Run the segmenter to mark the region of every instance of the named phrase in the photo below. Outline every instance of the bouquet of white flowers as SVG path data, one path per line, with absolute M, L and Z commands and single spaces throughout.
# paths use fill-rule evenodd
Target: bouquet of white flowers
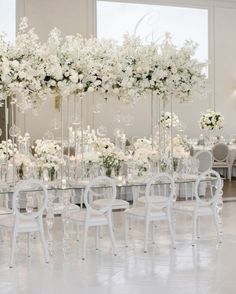
M 201 113 L 201 117 L 199 122 L 200 126 L 201 129 L 208 130 L 218 130 L 223 128 L 224 124 L 224 118 L 220 112 L 216 112 L 212 110 L 207 110 L 207 112 L 205 113 Z
M 164 112 L 166 113 L 161 113 L 160 122 L 159 120 L 160 125 L 164 128 L 169 128 L 167 129 L 171 128 L 171 119 L 172 121 L 172 127 L 174 128 L 180 126 L 180 122 L 178 116 L 174 113 L 171 114 L 171 112 Z
M 36 145 L 32 147 L 34 152 L 34 156 L 36 160 L 39 170 L 38 172 L 40 177 L 42 174 L 42 170 L 46 168 L 48 170 L 50 179 L 53 180 L 57 171 L 58 171 L 60 165 L 64 165 L 65 163 L 61 156 L 61 148 L 57 142 L 50 140 L 36 140 L 35 144 Z
M 24 154 L 17 152 L 14 156 L 14 162 L 16 166 L 17 174 L 19 179 L 22 180 L 24 176 L 25 171 L 31 167 L 33 166 L 33 164 L 30 158 Z
M 17 146 L 14 142 L 14 145 L 11 139 L 8 139 L 7 143 L 6 141 L 2 141 L 0 144 L 0 160 L 2 160 L 6 159 L 6 156 L 8 160 L 12 158 L 13 154 L 15 154 L 17 151 Z

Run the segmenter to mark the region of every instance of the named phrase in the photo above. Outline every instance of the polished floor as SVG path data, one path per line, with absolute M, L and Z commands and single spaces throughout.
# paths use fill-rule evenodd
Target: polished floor
M 61 294 L 69 293 L 92 294 L 131 294 L 151 293 L 170 294 L 236 294 L 236 286 L 235 268 L 236 262 L 236 202 L 231 201 L 224 204 L 223 220 L 224 226 L 224 236 L 222 245 L 217 243 L 215 232 L 211 219 L 207 217 L 201 221 L 201 236 L 196 247 L 191 247 L 191 218 L 182 216 L 177 218 L 177 249 L 173 250 L 170 246 L 169 234 L 165 223 L 161 223 L 156 230 L 155 239 L 155 244 L 150 243 L 148 254 L 143 254 L 143 223 L 133 224 L 132 235 L 129 248 L 124 248 L 124 237 L 122 212 L 115 212 L 115 228 L 118 256 L 112 256 L 110 241 L 106 231 L 104 229 L 104 235 L 100 242 L 100 250 L 96 252 L 93 230 L 91 228 L 86 261 L 81 261 L 81 242 L 77 242 L 74 227 L 70 228 L 70 251 L 64 254 L 62 244 L 61 217 L 56 217 L 54 232 L 54 254 L 49 264 L 45 264 L 38 238 L 33 240 L 32 257 L 28 259 L 26 251 L 26 239 L 24 235 L 19 238 L 16 262 L 14 269 L 8 269 L 8 263 L 10 251 L 10 241 L 9 236 L 5 235 L 4 242 L 0 244 L 0 294 L 7 294 Z

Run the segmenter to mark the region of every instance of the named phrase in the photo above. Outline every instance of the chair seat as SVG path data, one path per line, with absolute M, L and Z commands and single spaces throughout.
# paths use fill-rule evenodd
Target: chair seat
M 129 208 L 129 202 L 121 199 L 114 199 L 112 206 L 112 210 L 127 209 Z M 109 199 L 98 199 L 93 202 L 93 205 L 98 208 L 105 207 L 108 203 Z
M 192 215 L 194 213 L 196 204 L 196 201 L 178 201 L 180 202 L 176 202 L 173 206 L 173 210 L 180 213 L 188 213 Z M 197 210 L 197 214 L 200 215 L 212 215 L 213 212 L 211 207 L 207 205 L 203 205 L 205 206 L 199 206 Z
M 0 217 L 1 215 L 12 214 L 12 210 L 4 207 L 0 207 Z
M 103 214 L 99 213 L 96 213 L 94 212 L 89 215 L 88 223 L 91 225 L 103 225 L 108 224 L 108 220 L 107 219 Z M 85 211 L 81 211 L 77 213 L 72 213 L 70 216 L 70 221 L 77 223 L 84 223 L 86 219 L 87 212 Z
M 213 169 L 214 167 L 217 168 L 225 168 L 229 166 L 230 165 L 226 162 L 214 162 L 213 165 Z
M 147 217 L 146 216 L 146 207 L 132 207 L 134 208 L 127 209 L 125 212 L 125 214 L 127 214 L 131 216 L 143 218 Z M 164 219 L 166 218 L 166 214 L 163 210 L 153 209 L 152 211 L 151 209 L 150 216 L 149 214 L 150 219 Z
M 35 220 L 21 219 L 19 224 L 18 231 L 24 232 L 25 231 L 34 231 L 39 229 L 37 222 Z M 7 229 L 11 229 L 14 227 L 15 221 L 15 215 L 11 214 L 12 215 L 7 215 L 1 218 L 0 219 L 0 227 Z
M 167 201 L 167 198 L 163 196 L 153 196 L 149 197 L 152 203 L 156 204 L 161 203 L 163 204 L 164 203 Z M 146 196 L 141 196 L 143 197 L 139 197 L 138 200 L 138 201 L 142 203 L 146 203 L 147 201 Z

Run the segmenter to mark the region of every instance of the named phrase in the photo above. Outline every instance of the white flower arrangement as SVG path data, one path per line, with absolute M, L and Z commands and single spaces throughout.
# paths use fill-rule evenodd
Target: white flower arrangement
M 36 140 L 35 144 L 36 145 L 32 147 L 34 151 L 34 157 L 37 161 L 37 165 L 42 167 L 43 168 L 49 168 L 47 169 L 53 168 L 58 169 L 60 165 L 65 164 L 64 160 L 61 157 L 61 148 L 57 142 L 49 140 Z
M 208 130 L 219 130 L 223 128 L 224 124 L 224 119 L 223 115 L 219 112 L 216 112 L 210 109 L 206 111 L 208 112 L 202 113 L 201 112 L 201 117 L 199 122 L 200 126 L 201 129 Z
M 89 152 L 84 152 L 83 155 L 83 157 L 81 153 L 77 156 L 77 158 L 81 163 L 82 159 L 84 163 L 89 164 L 99 163 L 100 161 L 100 153 L 96 151 L 87 151 Z
M 16 153 L 14 156 L 14 160 L 16 167 L 24 166 L 25 167 L 32 167 L 33 165 L 33 164 L 30 158 L 24 154 L 17 152 Z
M 181 136 L 177 135 L 178 136 L 174 137 L 172 142 L 173 146 L 173 158 L 178 158 L 176 159 L 185 158 L 189 156 L 189 147 L 187 143 Z M 171 154 L 171 142 L 169 139 L 168 145 L 166 149 L 166 154 L 167 156 Z
M 8 139 L 7 143 L 6 141 L 2 141 L 0 144 L 0 160 L 4 160 L 8 159 L 8 160 L 12 158 L 13 154 L 15 154 L 17 151 L 17 146 L 14 142 L 14 145 L 11 139 Z
M 0 36 L 0 92 L 4 93 L 5 97 L 11 97 L 12 102 L 16 102 L 22 111 L 39 106 L 46 98 L 56 94 L 66 97 L 73 95 L 83 96 L 88 92 L 98 92 L 106 97 L 114 95 L 123 101 L 133 103 L 151 91 L 163 100 L 167 100 L 173 97 L 182 102 L 191 100 L 204 87 L 205 77 L 202 71 L 204 64 L 198 62 L 194 57 L 196 46 L 191 42 L 186 42 L 183 47 L 177 48 L 171 43 L 171 38 L 167 35 L 162 44 L 158 45 L 153 43 L 144 45 L 137 36 L 124 36 L 123 43 L 119 46 L 115 41 L 109 40 L 86 39 L 79 35 L 63 37 L 61 32 L 57 29 L 53 29 L 45 43 L 40 43 L 38 38 L 33 29 L 28 30 L 27 20 L 24 18 L 21 22 L 15 44 L 9 46 L 4 42 L 4 38 Z
M 147 172 L 150 166 L 150 163 L 153 162 L 157 163 L 159 160 L 159 153 L 155 145 L 155 150 L 152 149 L 152 147 L 151 140 L 149 140 L 145 138 L 139 138 L 134 144 L 134 150 L 133 157 L 132 159 L 134 164 L 135 170 L 136 170 L 138 175 L 142 175 L 142 174 Z
M 180 121 L 177 115 L 174 113 L 171 114 L 171 112 L 164 112 L 166 113 L 161 113 L 160 122 L 159 120 L 160 125 L 164 128 L 170 129 L 172 124 L 172 127 L 175 128 L 179 126 L 180 126 Z M 172 123 L 171 121 L 172 119 Z

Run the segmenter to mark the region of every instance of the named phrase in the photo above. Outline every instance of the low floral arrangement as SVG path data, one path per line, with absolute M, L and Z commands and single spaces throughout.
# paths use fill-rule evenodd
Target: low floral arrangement
M 206 113 L 201 113 L 201 117 L 199 122 L 200 126 L 201 129 L 206 130 L 218 130 L 223 128 L 224 124 L 224 118 L 220 112 L 216 112 L 208 109 Z
M 159 153 L 157 149 L 153 150 L 152 147 L 151 141 L 145 138 L 139 138 L 134 144 L 134 149 L 133 158 L 134 166 L 138 176 L 142 176 L 144 174 L 149 170 L 150 164 L 152 162 L 157 163 L 159 160 Z
M 161 113 L 160 122 L 159 120 L 160 125 L 164 128 L 166 128 L 170 129 L 172 125 L 173 128 L 180 126 L 180 121 L 177 115 L 174 113 L 171 114 L 171 112 L 164 112 L 166 113 Z M 172 123 L 171 121 L 172 119 Z
M 118 148 L 111 142 L 109 138 L 99 138 L 96 145 L 96 149 L 99 154 L 100 164 L 105 168 L 107 176 L 111 176 L 113 170 L 118 174 L 121 167 L 121 163 L 129 160 L 129 156 L 126 156 L 123 151 Z
M 7 158 L 8 160 L 12 158 L 13 154 L 15 154 L 17 151 L 17 146 L 14 142 L 14 145 L 11 139 L 10 139 L 6 142 L 7 141 L 2 141 L 0 144 L 0 160 L 5 160 L 7 155 Z
M 61 148 L 58 143 L 52 140 L 36 140 L 35 145 L 33 148 L 34 153 L 34 157 L 36 160 L 38 168 L 38 176 L 41 177 L 42 175 L 43 169 L 47 169 L 49 174 L 49 178 L 52 180 L 54 179 L 59 168 L 59 166 L 64 164 L 65 163 L 63 159 L 61 157 Z
M 22 180 L 26 171 L 31 167 L 33 167 L 33 164 L 31 160 L 27 155 L 17 152 L 14 156 L 14 162 L 16 167 L 17 173 L 19 179 Z

